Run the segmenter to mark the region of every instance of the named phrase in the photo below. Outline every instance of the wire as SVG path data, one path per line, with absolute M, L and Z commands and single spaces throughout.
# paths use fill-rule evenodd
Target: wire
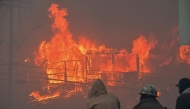
M 149 82 L 139 81 L 124 81 L 112 80 L 108 80 L 102 79 L 102 81 L 107 82 L 123 83 L 127 84 L 125 83 L 132 83 L 130 84 L 135 83 L 139 83 L 139 84 L 143 83 L 147 83 Z M 17 74 L 13 73 L 13 75 L 25 76 L 30 77 L 40 78 L 46 80 L 51 81 L 51 80 L 55 81 L 59 81 L 66 82 L 64 81 L 66 80 L 57 79 L 47 78 L 38 76 L 34 76 L 21 74 L 15 73 Z M 155 84 L 173 84 L 168 82 L 167 83 L 165 82 L 161 83 L 163 82 L 158 83 L 157 81 Z M 87 84 L 84 82 L 80 82 L 72 81 L 66 81 L 67 82 L 78 83 L 82 83 Z M 80 77 L 72 77 L 76 79 L 77 78 L 83 79 L 85 81 L 85 79 L 84 78 Z M 88 81 L 93 81 L 96 79 L 86 79 Z M 0 73 L 1 74 L 8 74 L 6 73 Z M 155 82 L 150 82 L 153 83 Z M 52 84 L 54 84 L 53 82 Z
M 145 75 L 149 76 L 147 75 L 155 76 L 162 75 L 166 76 L 167 75 L 168 76 L 169 74 L 170 77 L 175 76 L 177 76 L 175 75 L 180 73 L 139 73 L 143 76 L 147 76 Z M 130 74 L 128 72 L 124 73 L 120 73 L 116 72 L 117 73 L 114 72 L 113 74 L 110 70 L 109 72 L 107 71 L 103 72 L 100 72 L 102 73 L 98 72 L 96 74 L 92 74 L 92 75 L 96 75 L 105 74 L 111 75 L 126 74 Z M 45 72 L 37 72 L 33 71 L 29 70 L 31 71 L 25 70 L 19 70 L 15 69 L 13 70 L 24 72 L 34 73 L 43 74 L 52 75 L 56 74 L 54 75 L 58 74 L 58 73 L 57 71 L 57 74 L 55 71 L 54 74 L 48 74 Z M 67 73 L 71 71 L 72 71 L 73 74 L 73 69 L 67 69 L 67 71 L 66 69 Z M 100 70 L 92 70 L 89 72 L 95 72 Z M 60 75 L 61 74 L 63 74 L 65 72 L 59 72 Z M 138 75 L 138 73 L 136 72 L 131 72 L 132 73 L 136 74 L 135 73 Z M 75 70 L 78 71 L 86 71 L 84 70 Z M 82 73 L 85 74 L 85 73 L 86 72 Z M 88 75 L 90 75 L 89 73 Z
M 108 73 L 116 74 L 119 73 L 124 73 L 125 74 L 125 72 L 120 71 L 108 71 L 94 70 L 88 70 L 88 72 L 99 72 L 97 73 L 102 72 L 99 74 Z M 59 69 L 66 70 L 63 68 L 51 68 L 43 67 L 33 66 L 23 65 L 19 64 L 19 66 L 25 67 L 38 68 L 52 69 Z M 154 73 L 156 72 L 152 73 L 142 73 L 144 72 L 140 73 L 140 74 L 147 75 L 160 74 L 168 75 L 172 74 L 172 75 L 176 73 Z M 76 70 L 74 71 L 86 71 L 86 69 L 78 69 Z M 130 73 L 139 73 L 137 71 L 133 71 L 131 72 Z M 67 67 L 66 71 L 70 70 L 74 70 L 75 69 L 68 69 Z M 126 74 L 129 73 L 130 72 L 127 72 L 126 73 Z
M 71 84 L 69 83 L 74 84 L 76 85 L 76 84 L 80 85 L 84 85 L 85 87 L 89 87 L 90 84 L 90 87 L 92 83 L 83 83 L 77 82 L 67 81 L 67 83 L 61 84 L 55 84 L 56 85 L 58 86 L 62 85 L 60 86 L 67 84 Z M 126 87 L 120 86 L 114 86 L 104 85 L 108 88 L 114 88 L 119 89 L 117 88 L 123 89 L 127 90 L 125 89 L 129 90 L 128 89 L 132 90 L 130 89 L 135 89 L 142 88 L 137 86 L 135 87 L 128 87 L 124 86 Z M 43 83 L 41 84 L 46 83 L 48 82 L 33 81 L 29 81 L 23 80 L 13 79 L 13 81 L 15 81 L 19 82 L 20 81 L 24 83 L 28 82 L 37 83 Z M 0 79 L 1 80 L 9 80 L 7 79 Z M 51 84 L 50 86 L 53 85 L 55 85 Z M 49 83 L 48 85 L 49 86 Z
M 45 72 L 40 72 L 30 71 L 32 70 L 28 71 L 30 70 L 24 70 L 14 69 L 12 70 L 21 72 L 34 73 L 32 74 L 36 73 L 42 75 L 51 75 L 64 74 L 64 72 L 60 72 L 58 73 L 54 72 L 53 74 L 48 74 Z

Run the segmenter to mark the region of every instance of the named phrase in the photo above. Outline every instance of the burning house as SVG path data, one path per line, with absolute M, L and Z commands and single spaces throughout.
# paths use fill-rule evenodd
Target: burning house
M 45 67 L 44 71 L 47 72 L 48 84 L 64 84 L 68 82 L 88 83 L 94 79 L 99 78 L 104 79 L 102 80 L 107 80 L 107 85 L 112 86 L 122 84 L 119 82 L 117 83 L 115 82 L 124 79 L 125 73 L 134 73 L 138 74 L 145 73 L 151 73 L 148 67 L 145 63 L 149 55 L 149 51 L 154 48 L 154 47 L 157 42 L 153 37 L 146 39 L 143 35 L 133 42 L 133 48 L 132 53 L 129 53 L 125 50 L 115 50 L 111 48 L 106 48 L 104 45 L 100 46 L 96 46 L 95 43 L 90 42 L 87 38 L 83 37 L 79 37 L 79 42 L 74 41 L 70 32 L 68 28 L 68 21 L 63 17 L 67 16 L 67 10 L 63 8 L 59 10 L 57 4 L 52 4 L 48 10 L 50 13 L 49 17 L 53 19 L 54 23 L 53 22 L 52 28 L 55 34 L 53 38 L 49 42 L 43 41 L 39 47 L 38 52 L 35 52 L 35 61 L 36 65 Z M 37 99 L 41 99 L 39 95 L 35 95 L 39 93 L 34 92 L 29 96 L 33 96 Z M 57 92 L 55 95 L 59 95 Z
M 40 95 L 40 93 L 35 91 L 30 94 L 30 96 L 33 96 L 35 101 L 39 101 L 57 97 L 61 96 L 64 92 L 62 88 L 55 86 L 53 84 L 69 84 L 73 83 L 78 84 L 72 89 L 70 89 L 71 93 L 83 92 L 83 87 L 79 84 L 89 84 L 93 80 L 97 78 L 101 78 L 105 82 L 107 86 L 125 86 L 129 81 L 134 83 L 140 80 L 142 81 L 145 79 L 151 83 L 152 79 L 148 80 L 149 74 L 154 72 L 148 64 L 148 58 L 150 61 L 152 55 L 150 54 L 150 50 L 154 49 L 154 48 L 158 41 L 152 36 L 148 38 L 146 38 L 142 35 L 133 42 L 133 48 L 131 54 L 124 49 L 118 50 L 110 48 L 106 48 L 105 45 L 98 46 L 94 43 L 89 40 L 85 37 L 80 37 L 78 42 L 72 39 L 72 34 L 68 28 L 68 22 L 65 16 L 67 16 L 67 9 L 63 8 L 59 9 L 57 4 L 52 4 L 48 10 L 50 13 L 49 17 L 53 20 L 52 29 L 54 33 L 53 38 L 48 42 L 43 40 L 39 47 L 38 52 L 35 52 L 35 64 L 38 66 L 44 67 L 43 72 L 46 72 L 45 76 L 47 80 L 43 81 L 48 83 L 47 84 L 46 88 L 50 91 L 52 87 L 55 91 L 48 95 Z M 188 63 L 188 56 L 182 53 L 188 52 L 188 47 L 182 47 L 179 49 L 181 61 Z M 166 59 L 161 59 L 161 63 L 159 65 L 160 72 L 165 65 L 169 65 L 174 57 L 169 57 Z M 172 41 L 169 46 L 172 47 L 176 47 L 176 43 Z M 165 73 L 161 72 L 158 82 L 164 77 L 161 75 Z M 73 94 L 68 94 L 70 95 L 64 97 L 68 97 Z M 177 43 L 177 36 L 175 40 Z M 59 88 L 56 90 L 53 88 Z
M 14 78 L 17 84 L 22 84 L 21 89 L 24 90 L 27 97 L 22 99 L 27 100 L 27 105 L 28 109 L 39 108 L 44 108 L 49 109 L 53 107 L 59 107 L 60 104 L 66 108 L 70 107 L 75 108 L 71 102 L 81 103 L 84 107 L 87 100 L 87 93 L 93 80 L 99 78 L 103 80 L 109 91 L 114 92 L 120 99 L 122 103 L 122 109 L 127 108 L 127 109 L 132 108 L 136 101 L 139 99 L 138 94 L 143 85 L 148 83 L 155 84 L 158 88 L 161 101 L 167 105 L 165 102 L 170 99 L 162 97 L 167 95 L 171 99 L 175 98 L 174 94 L 176 94 L 175 89 L 172 87 L 175 81 L 184 76 L 189 76 L 187 72 L 189 70 L 190 60 L 190 46 L 180 46 L 177 33 L 179 28 L 172 29 L 172 37 L 167 37 L 161 42 L 152 34 L 148 37 L 141 35 L 132 42 L 132 47 L 131 51 L 124 49 L 118 49 L 106 47 L 105 45 L 100 45 L 88 39 L 88 37 L 78 37 L 78 39 L 73 38 L 73 35 L 70 30 L 68 21 L 66 17 L 68 16 L 68 9 L 53 3 L 48 9 L 49 17 L 52 22 L 51 27 L 53 34 L 50 40 L 43 40 L 33 54 L 34 60 L 28 57 L 22 61 L 25 64 L 16 63 Z M 36 65 L 27 65 L 31 62 Z M 174 104 L 170 100 L 168 104 Z M 6 64 L 1 64 L 5 67 L 6 67 Z M 81 105 L 79 105 L 80 109 Z

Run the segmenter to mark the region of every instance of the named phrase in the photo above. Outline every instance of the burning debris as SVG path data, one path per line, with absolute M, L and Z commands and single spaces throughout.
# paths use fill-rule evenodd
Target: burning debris
M 46 95 L 41 95 L 39 91 L 34 91 L 28 96 L 33 97 L 34 97 L 34 101 L 33 99 L 32 102 L 37 101 L 37 102 L 46 103 L 50 101 L 47 101 L 51 99 L 62 98 L 69 98 L 69 97 L 78 93 L 82 93 L 82 87 L 78 85 L 77 85 L 73 88 L 75 89 L 63 89 L 59 87 L 57 87 L 55 91 L 52 92 L 52 90 L 50 90 L 54 88 L 55 90 L 55 88 L 56 87 L 50 88 L 47 90 L 49 91 L 44 94 Z

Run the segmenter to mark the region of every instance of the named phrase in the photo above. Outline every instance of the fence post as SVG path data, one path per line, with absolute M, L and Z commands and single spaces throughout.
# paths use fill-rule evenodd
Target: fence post
M 86 79 L 85 77 L 86 81 L 87 82 L 88 69 L 88 57 L 86 55 L 85 61 L 86 73 Z
M 66 61 L 64 61 L 65 65 L 65 67 L 64 78 L 65 84 L 67 81 L 67 76 L 66 65 Z
M 139 54 L 137 54 L 136 57 L 136 63 L 137 71 L 139 74 L 140 70 L 140 65 L 139 58 Z

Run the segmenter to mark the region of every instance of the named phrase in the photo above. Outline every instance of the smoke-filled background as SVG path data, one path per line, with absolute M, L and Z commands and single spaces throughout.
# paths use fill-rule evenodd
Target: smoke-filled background
M 173 0 L 163 1 L 165 0 L 153 1 L 149 0 L 143 1 L 102 1 L 85 1 L 53 0 L 44 0 L 38 1 L 32 0 L 31 9 L 27 9 L 23 10 L 23 15 L 22 19 L 23 25 L 23 34 L 26 35 L 33 30 L 33 32 L 28 37 L 19 51 L 27 55 L 32 55 L 34 50 L 38 47 L 42 40 L 48 40 L 52 37 L 51 26 L 51 21 L 48 17 L 47 9 L 50 7 L 51 3 L 57 3 L 62 7 L 68 9 L 68 14 L 67 18 L 69 22 L 69 26 L 70 30 L 73 34 L 73 37 L 76 38 L 79 36 L 86 36 L 90 39 L 95 41 L 100 44 L 104 44 L 109 47 L 116 48 L 124 48 L 130 50 L 132 47 L 132 41 L 137 38 L 140 33 L 147 36 L 153 33 L 160 42 L 165 39 L 168 35 L 171 35 L 171 29 L 178 27 L 178 7 L 177 0 Z M 0 19 L 1 27 L 1 40 L 8 40 L 9 32 L 9 9 L 5 7 L 1 7 L 1 15 Z M 18 24 L 18 14 L 17 9 L 14 9 L 14 24 L 15 26 L 14 31 L 15 47 L 22 38 L 17 36 L 18 30 L 17 26 Z M 6 52 L 6 49 L 4 50 L 5 47 L 1 47 L 2 52 Z M 34 30 L 32 29 L 37 28 Z
M 177 40 L 178 34 L 178 0 L 156 0 L 136 1 L 128 0 L 124 1 L 104 0 L 99 1 L 75 0 L 32 0 L 31 9 L 22 10 L 22 35 L 19 35 L 18 14 L 18 9 L 14 8 L 14 59 L 15 67 L 25 64 L 24 60 L 27 59 L 31 60 L 26 65 L 34 65 L 34 51 L 38 51 L 39 46 L 43 40 L 50 41 L 53 36 L 51 26 L 53 22 L 48 16 L 49 14 L 48 9 L 51 5 L 53 3 L 59 4 L 61 8 L 67 8 L 68 16 L 65 16 L 69 23 L 69 28 L 74 40 L 78 40 L 79 36 L 87 37 L 90 41 L 95 41 L 98 46 L 104 44 L 107 48 L 121 49 L 125 49 L 130 52 L 132 51 L 133 41 L 139 37 L 139 35 L 143 35 L 146 37 L 153 36 L 158 41 L 155 47 L 151 52 L 155 54 L 160 54 L 158 57 L 153 55 L 152 58 L 157 58 L 159 62 L 160 57 L 166 56 L 166 60 L 163 59 L 166 64 L 167 58 L 176 58 L 172 61 L 178 60 L 179 56 L 178 48 L 179 48 Z M 121 99 L 122 109 L 131 109 L 139 100 L 137 99 L 139 91 L 145 83 L 151 83 L 163 88 L 163 92 L 158 88 L 161 92 L 161 96 L 160 101 L 164 106 L 173 107 L 175 106 L 175 100 L 178 95 L 177 90 L 174 86 L 178 81 L 181 76 L 177 75 L 173 75 L 173 71 L 177 71 L 171 66 L 175 66 L 179 61 L 172 63 L 169 67 L 163 67 L 160 71 L 164 71 L 168 73 L 165 75 L 154 75 L 150 77 L 144 77 L 144 84 L 143 83 L 138 88 L 134 88 L 134 85 L 139 85 L 139 83 L 130 84 L 123 88 L 107 88 L 113 92 Z M 77 95 L 66 99 L 57 99 L 45 104 L 30 104 L 29 94 L 34 90 L 41 89 L 44 85 L 35 82 L 25 83 L 22 81 L 13 81 L 13 88 L 12 109 L 22 109 L 44 108 L 48 109 L 55 108 L 85 108 L 87 100 L 87 91 L 81 95 Z M 6 7 L 0 7 L 0 55 L 1 73 L 7 73 L 8 53 L 9 49 L 8 45 L 9 39 L 9 20 L 10 18 L 9 13 L 10 9 Z M 2 108 L 6 106 L 7 96 L 7 79 L 6 75 L 1 75 L 0 99 Z M 149 65 L 161 63 L 154 60 L 149 59 L 150 62 Z M 126 79 L 137 79 L 132 75 Z M 21 71 L 16 71 L 14 72 L 24 73 L 23 67 Z M 21 79 L 27 79 L 27 77 L 14 77 Z M 166 80 L 167 82 L 167 86 L 162 86 Z M 153 71 L 157 70 L 157 67 L 152 67 Z M 162 48 L 167 45 L 164 52 Z M 24 70 L 28 70 L 27 66 Z M 170 46 L 170 49 L 166 48 Z M 174 78 L 172 82 L 171 78 Z

